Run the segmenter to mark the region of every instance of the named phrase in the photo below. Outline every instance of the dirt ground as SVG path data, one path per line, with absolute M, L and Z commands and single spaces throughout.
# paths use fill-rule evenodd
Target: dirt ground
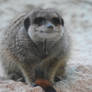
M 57 83 L 56 82 L 56 87 L 60 88 L 61 90 L 61 92 L 92 92 L 92 0 L 45 0 L 24 0 L 0 0 L 0 29 L 2 30 L 7 27 L 7 26 L 11 20 L 12 19 L 21 12 L 25 10 L 30 10 L 34 8 L 34 7 L 38 7 L 49 8 L 47 7 L 55 8 L 59 9 L 65 21 L 65 25 L 67 30 L 68 30 L 71 37 L 72 49 L 71 56 L 68 63 L 66 70 L 67 70 L 66 72 L 67 78 Z M 3 76 L 2 67 L 0 67 L 0 72 L 2 75 L 0 76 Z M 0 39 L 2 38 L 2 34 L 0 31 Z M 4 89 L 2 87 L 2 85 L 0 85 L 0 89 Z M 11 92 L 15 92 L 21 92 L 19 91 L 12 91 Z M 1 91 L 0 92 L 6 92 L 7 91 L 5 91 L 2 91 L 0 90 Z M 27 91 L 20 91 L 22 92 L 26 92 Z M 7 92 L 9 92 L 10 92 L 10 91 L 8 91 Z

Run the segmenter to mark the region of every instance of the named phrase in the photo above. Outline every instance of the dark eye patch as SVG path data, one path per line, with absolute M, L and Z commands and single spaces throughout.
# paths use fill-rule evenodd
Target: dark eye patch
M 52 23 L 57 26 L 58 25 L 60 25 L 61 24 L 59 18 L 54 17 L 56 18 L 52 18 Z
M 47 20 L 43 17 L 38 17 L 34 19 L 33 23 L 40 26 L 41 25 L 45 23 L 46 21 Z
M 51 20 L 54 25 L 56 26 L 62 24 L 60 25 L 64 25 L 63 19 L 59 19 L 58 17 L 53 17 L 55 18 L 51 18 L 53 19 Z

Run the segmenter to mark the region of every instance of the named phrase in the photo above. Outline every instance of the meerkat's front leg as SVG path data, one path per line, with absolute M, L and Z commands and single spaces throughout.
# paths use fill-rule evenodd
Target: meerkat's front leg
M 28 63 L 22 63 L 24 64 L 19 64 L 19 67 L 25 79 L 25 82 L 29 84 L 29 85 L 33 83 L 33 71 L 34 67 Z
M 59 60 L 55 57 L 49 58 L 51 57 L 47 58 L 44 60 L 42 62 L 39 67 L 40 71 L 41 72 L 37 74 L 41 74 L 42 72 L 43 77 L 41 78 L 43 78 L 50 81 L 53 85 L 54 81 L 54 78 L 57 71 L 58 65 Z M 38 72 L 39 72 L 39 71 L 38 70 Z
M 60 64 L 61 66 L 58 67 L 55 75 L 54 80 L 56 82 L 60 81 L 62 78 L 66 77 L 66 73 L 65 75 L 66 69 L 66 61 Z

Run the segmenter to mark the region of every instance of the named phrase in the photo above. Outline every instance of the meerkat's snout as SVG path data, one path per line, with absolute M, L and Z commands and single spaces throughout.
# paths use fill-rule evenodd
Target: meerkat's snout
M 48 23 L 47 26 L 48 29 L 52 29 L 52 31 L 54 27 L 52 23 Z

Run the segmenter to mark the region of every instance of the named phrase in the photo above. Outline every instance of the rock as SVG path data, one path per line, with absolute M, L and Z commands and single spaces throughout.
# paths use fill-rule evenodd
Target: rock
M 43 89 L 40 87 L 34 87 L 34 88 L 31 86 L 25 84 L 21 82 L 17 82 L 10 80 L 3 80 L 5 81 L 0 80 L 0 92 L 43 92 Z
M 57 84 L 56 86 L 60 88 L 62 91 L 63 92 L 92 92 L 92 73 L 91 69 L 92 71 L 92 66 L 90 65 L 77 65 L 77 66 L 73 64 L 69 64 L 67 68 L 67 78 L 63 80 L 58 83 Z
M 21 82 L 17 82 L 10 80 L 0 80 L 0 92 L 44 92 L 44 91 L 40 86 L 34 87 L 33 87 Z M 59 89 L 55 89 L 58 91 L 56 92 L 61 92 L 61 90 Z

